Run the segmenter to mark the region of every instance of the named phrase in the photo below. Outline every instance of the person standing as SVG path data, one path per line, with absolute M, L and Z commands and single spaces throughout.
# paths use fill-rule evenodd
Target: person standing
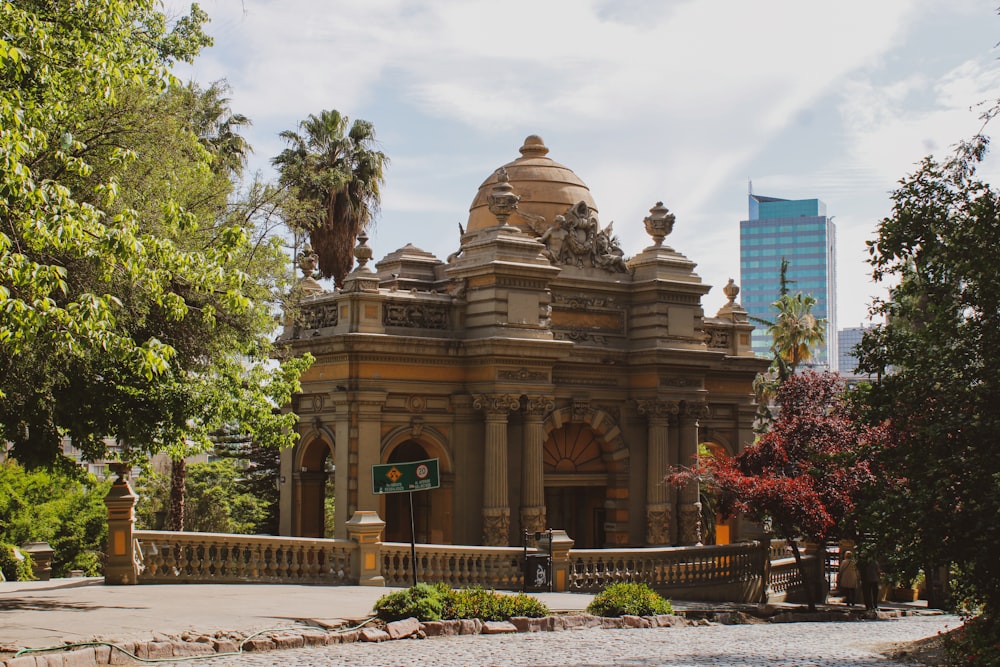
M 856 599 L 859 580 L 859 576 L 857 564 L 854 558 L 853 552 L 848 550 L 844 552 L 844 556 L 840 563 L 838 579 L 838 587 L 844 596 L 845 602 L 848 606 L 853 606 Z
M 861 567 L 861 580 L 865 605 L 866 609 L 871 610 L 877 610 L 879 601 L 879 590 L 881 575 L 880 567 L 877 560 L 873 558 L 868 558 Z

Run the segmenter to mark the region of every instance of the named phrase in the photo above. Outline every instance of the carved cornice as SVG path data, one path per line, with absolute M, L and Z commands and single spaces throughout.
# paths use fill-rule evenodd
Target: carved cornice
M 553 307 L 563 309 L 594 311 L 602 311 L 620 313 L 623 309 L 619 307 L 614 299 L 609 297 L 595 297 L 579 295 L 569 295 L 558 293 L 553 293 Z
M 577 375 L 566 375 L 560 376 L 558 375 L 554 377 L 554 384 L 566 386 L 582 386 L 605 387 L 615 387 L 619 385 L 619 381 L 613 376 L 607 375 L 600 377 L 588 377 Z
M 609 345 L 609 340 L 607 335 L 580 328 L 562 330 L 558 329 L 553 330 L 553 337 L 557 340 L 567 340 L 578 343 L 585 342 L 591 342 L 600 345 Z
M 511 394 L 496 394 L 490 395 L 480 394 L 478 395 L 473 395 L 473 408 L 491 414 L 507 414 L 511 412 L 516 411 L 520 408 L 520 404 L 519 397 Z
M 498 380 L 529 382 L 548 382 L 549 378 L 549 374 L 547 370 L 530 370 L 526 368 L 518 369 L 498 369 L 496 376 Z

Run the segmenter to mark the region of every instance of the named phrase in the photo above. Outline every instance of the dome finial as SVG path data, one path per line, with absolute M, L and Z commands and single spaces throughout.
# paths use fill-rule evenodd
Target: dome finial
M 527 157 L 542 157 L 548 154 L 549 150 L 540 136 L 532 134 L 525 138 L 523 146 L 519 150 L 522 156 Z

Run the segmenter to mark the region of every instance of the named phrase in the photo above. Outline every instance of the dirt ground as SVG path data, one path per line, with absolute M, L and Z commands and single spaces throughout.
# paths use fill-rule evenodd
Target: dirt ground
M 883 653 L 894 660 L 930 667 L 950 667 L 944 647 L 945 634 L 941 634 L 912 642 L 896 643 L 889 645 Z

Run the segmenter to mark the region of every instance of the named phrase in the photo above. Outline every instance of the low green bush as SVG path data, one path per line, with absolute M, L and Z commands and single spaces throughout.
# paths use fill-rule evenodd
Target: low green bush
M 507 595 L 477 587 L 453 590 L 444 584 L 420 583 L 413 587 L 384 596 L 375 603 L 374 612 L 380 619 L 388 622 L 413 617 L 425 622 L 446 619 L 467 619 L 478 618 L 485 621 L 498 621 L 517 616 L 542 617 L 549 614 L 548 608 L 535 598 L 524 594 Z
M 445 604 L 444 618 L 453 619 L 465 619 L 478 618 L 485 621 L 498 621 L 507 620 L 515 616 L 540 617 L 548 615 L 549 611 L 545 605 L 533 597 L 520 593 L 512 595 L 503 594 L 477 587 L 449 591 Z
M 35 579 L 32 568 L 32 560 L 30 554 L 19 551 L 21 558 L 16 557 L 14 545 L 0 543 L 0 570 L 7 581 L 29 581 Z
M 658 594 L 645 584 L 623 582 L 608 586 L 595 596 L 586 609 L 588 613 L 598 616 L 607 617 L 619 617 L 625 615 L 648 616 L 654 615 L 671 614 L 673 610 L 671 602 Z
M 444 599 L 448 591 L 447 587 L 439 584 L 433 586 L 426 583 L 420 583 L 405 590 L 394 592 L 380 598 L 375 602 L 374 613 L 382 620 L 388 622 L 414 617 L 421 621 L 432 621 L 441 620 L 444 606 Z

